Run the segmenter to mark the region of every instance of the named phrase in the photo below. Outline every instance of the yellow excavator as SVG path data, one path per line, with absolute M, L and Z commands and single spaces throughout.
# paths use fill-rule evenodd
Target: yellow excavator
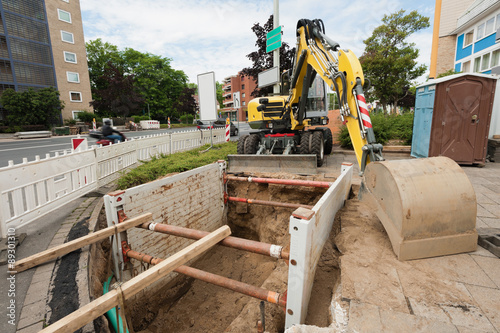
M 477 207 L 475 193 L 469 180 L 461 168 L 451 159 L 444 157 L 405 160 L 385 161 L 382 152 L 383 146 L 376 141 L 363 91 L 365 80 L 360 62 L 351 50 L 341 49 L 338 43 L 326 36 L 323 21 L 302 19 L 297 23 L 297 46 L 293 69 L 283 74 L 281 82 L 281 95 L 257 98 L 248 104 L 248 122 L 253 131 L 238 140 L 238 154 L 252 155 L 279 154 L 283 155 L 302 154 L 316 154 L 317 165 L 321 166 L 325 154 L 330 154 L 332 149 L 332 133 L 327 127 L 317 127 L 328 123 L 325 95 L 320 85 L 313 84 L 318 76 L 338 96 L 341 117 L 348 130 L 354 149 L 362 178 L 359 198 L 373 209 L 385 227 L 395 253 L 400 260 L 416 259 L 465 252 L 474 251 L 477 245 L 476 218 Z

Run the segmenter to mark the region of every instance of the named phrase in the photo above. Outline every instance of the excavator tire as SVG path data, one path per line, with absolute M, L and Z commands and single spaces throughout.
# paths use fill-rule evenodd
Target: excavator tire
M 310 136 L 311 132 L 304 131 L 301 136 L 300 142 L 300 146 L 299 153 L 303 155 L 305 154 L 309 154 L 311 153 L 309 148 L 310 142 Z
M 258 150 L 258 145 L 260 141 L 260 136 L 257 134 L 250 134 L 248 138 L 245 140 L 244 147 L 244 153 L 250 155 L 256 154 Z
M 317 166 L 320 167 L 323 165 L 324 157 L 324 145 L 323 132 L 321 131 L 315 131 L 313 132 L 312 133 L 311 146 L 310 153 L 316 155 L 317 157 Z
M 333 136 L 331 130 L 328 128 L 324 128 L 323 131 L 325 141 L 324 146 L 324 153 L 325 155 L 329 155 L 332 153 L 333 143 Z
M 457 163 L 445 156 L 419 159 L 386 161 L 368 163 L 366 167 L 359 196 L 361 201 L 366 203 L 375 212 L 382 223 L 388 235 L 395 253 L 399 260 L 408 260 L 475 251 L 477 246 L 476 216 L 477 208 L 475 192 L 467 176 Z
M 249 136 L 250 135 L 243 135 L 238 139 L 237 148 L 237 154 L 241 155 L 245 154 L 245 143 Z

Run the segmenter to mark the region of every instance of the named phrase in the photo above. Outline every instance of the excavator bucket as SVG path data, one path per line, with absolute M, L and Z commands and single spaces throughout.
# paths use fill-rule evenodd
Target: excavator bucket
M 408 260 L 475 251 L 477 246 L 476 215 L 477 209 L 475 192 L 468 178 L 462 169 L 452 160 L 446 157 L 433 157 L 422 159 L 374 162 L 367 165 L 365 170 L 363 183 L 360 192 L 360 200 L 368 204 L 376 213 L 383 225 L 390 239 L 393 249 L 399 260 Z

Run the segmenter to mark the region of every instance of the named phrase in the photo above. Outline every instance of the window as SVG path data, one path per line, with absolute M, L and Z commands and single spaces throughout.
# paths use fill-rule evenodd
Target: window
M 472 70 L 470 70 L 471 65 L 471 61 L 466 61 L 468 62 L 464 62 L 462 66 L 462 72 L 467 73 L 468 73 Z
M 488 69 L 489 68 L 490 60 L 490 53 L 487 53 L 482 56 L 482 62 L 481 71 L 484 71 Z
M 71 63 L 75 63 L 76 65 L 77 61 L 76 54 L 71 52 L 64 51 L 64 57 L 65 61 Z
M 71 14 L 69 12 L 59 9 L 58 10 L 58 16 L 59 20 L 69 23 L 71 23 Z
M 73 102 L 82 102 L 82 97 L 81 92 L 78 92 L 70 91 L 70 100 Z
M 246 104 L 245 100 L 244 102 L 243 100 L 242 105 L 245 106 Z
M 69 0 L 61 0 L 67 3 L 69 3 Z
M 485 36 L 486 36 L 494 32 L 495 21 L 495 17 L 493 17 L 486 22 L 485 31 Z
M 246 93 L 242 93 L 242 98 L 245 98 L 246 95 L 244 94 Z
M 495 28 L 496 30 L 500 28 L 500 15 L 499 13 L 496 17 L 496 24 Z
M 241 86 L 242 91 L 243 90 L 245 89 L 245 85 L 243 83 Z
M 473 43 L 473 35 L 474 31 L 472 30 L 465 34 L 464 41 L 464 48 L 469 45 Z
M 79 83 L 79 74 L 74 72 L 67 72 L 67 78 L 68 82 Z
M 76 110 L 78 111 L 72 111 L 72 116 L 74 120 L 79 120 L 78 115 L 80 112 L 84 112 L 80 110 Z
M 61 31 L 61 35 L 62 41 L 74 44 L 74 41 L 73 34 L 69 32 L 63 31 Z
M 474 72 L 479 72 L 480 70 L 480 66 L 481 58 L 479 57 L 474 59 Z
M 477 36 L 476 40 L 479 40 L 483 38 L 484 36 L 484 31 L 485 25 L 484 23 L 480 25 L 479 24 L 477 32 Z
M 500 65 L 500 50 L 496 50 L 492 52 L 491 63 L 491 67 L 495 67 L 499 65 Z

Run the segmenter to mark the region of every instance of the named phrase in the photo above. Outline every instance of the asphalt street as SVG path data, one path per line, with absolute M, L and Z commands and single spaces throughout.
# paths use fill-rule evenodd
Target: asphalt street
M 29 161 L 34 161 L 37 155 L 43 160 L 48 153 L 53 157 L 57 151 L 60 155 L 66 150 L 71 150 L 71 139 L 77 136 L 63 136 L 59 137 L 44 138 L 32 139 L 6 139 L 0 140 L 0 168 L 8 166 L 10 159 L 16 164 L 22 163 L 24 157 Z M 183 128 L 141 131 L 137 132 L 125 132 L 126 137 L 130 138 L 161 133 L 170 133 L 196 130 L 195 126 L 187 128 Z M 234 123 L 239 129 L 239 134 L 242 135 L 246 134 L 250 131 L 250 127 L 246 122 Z M 88 135 L 81 135 L 88 139 L 88 146 L 95 145 L 97 139 L 89 137 Z M 235 136 L 230 140 L 237 140 L 239 136 Z

